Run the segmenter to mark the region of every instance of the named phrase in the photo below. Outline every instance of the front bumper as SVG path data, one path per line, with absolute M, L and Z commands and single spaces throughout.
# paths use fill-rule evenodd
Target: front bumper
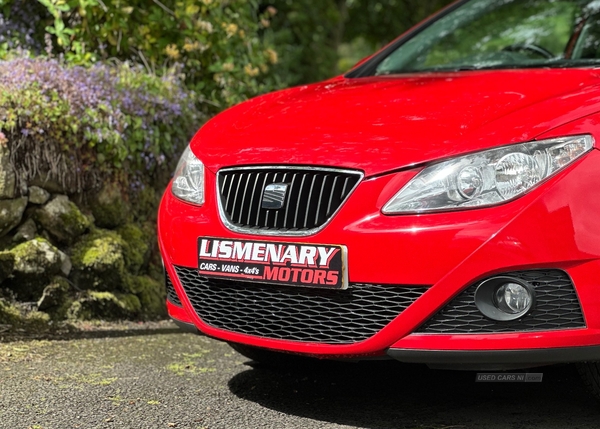
M 502 370 L 528 368 L 567 362 L 571 362 L 600 361 L 600 346 L 585 346 L 578 347 L 539 349 L 509 350 L 495 350 L 491 351 L 481 350 L 468 351 L 462 350 L 425 350 L 403 349 L 389 349 L 387 354 L 398 361 L 406 363 L 426 363 L 430 368 L 443 369 L 490 370 Z
M 526 350 L 565 349 L 600 345 L 600 295 L 597 291 L 600 268 L 600 223 L 596 219 L 600 209 L 600 188 L 593 185 L 600 182 L 600 152 L 594 150 L 581 160 L 521 198 L 506 204 L 486 209 L 415 216 L 382 216 L 380 209 L 397 190 L 418 172 L 414 170 L 365 179 L 325 229 L 310 237 L 289 239 L 294 242 L 342 244 L 348 248 L 349 283 L 362 283 L 422 287 L 427 291 L 381 330 L 365 340 L 349 344 L 328 344 L 308 341 L 304 342 L 261 337 L 215 328 L 200 319 L 186 296 L 174 267 L 197 267 L 197 237 L 205 236 L 247 239 L 251 237 L 228 231 L 219 218 L 215 193 L 215 175 L 207 171 L 207 201 L 201 208 L 185 204 L 166 192 L 159 211 L 159 242 L 167 272 L 181 301 L 182 307 L 168 305 L 171 316 L 182 322 L 194 324 L 200 332 L 219 339 L 279 350 L 325 357 L 383 356 L 387 353 L 393 356 L 415 356 L 410 359 L 426 362 L 424 351 L 431 351 L 441 358 L 459 352 L 476 351 L 504 357 L 511 350 L 519 353 Z M 457 295 L 476 282 L 489 276 L 506 272 L 533 269 L 556 269 L 565 271 L 574 283 L 586 325 L 578 329 L 476 334 L 429 334 L 415 332 Z M 561 359 L 571 359 L 568 354 L 558 354 Z

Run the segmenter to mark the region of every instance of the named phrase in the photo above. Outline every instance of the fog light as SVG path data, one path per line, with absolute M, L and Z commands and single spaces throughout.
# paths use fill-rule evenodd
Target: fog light
M 525 312 L 530 308 L 532 300 L 529 290 L 521 285 L 516 283 L 506 283 L 498 288 L 495 295 L 497 307 L 504 312 L 514 314 Z
M 479 285 L 475 293 L 475 303 L 480 312 L 487 317 L 493 320 L 500 321 L 507 321 L 519 319 L 527 314 L 533 307 L 535 303 L 535 292 L 533 287 L 523 280 L 506 276 L 497 276 L 484 281 Z

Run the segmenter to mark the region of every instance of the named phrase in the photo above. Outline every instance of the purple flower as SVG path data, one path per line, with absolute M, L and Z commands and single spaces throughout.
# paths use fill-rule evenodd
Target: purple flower
M 178 156 L 203 118 L 195 110 L 194 93 L 187 90 L 175 75 L 157 79 L 134 67 L 112 66 L 97 64 L 90 68 L 66 66 L 61 59 L 28 58 L 24 57 L 0 62 L 0 87 L 14 105 L 0 105 L 0 118 L 7 116 L 9 108 L 17 114 L 18 132 L 42 144 L 52 143 L 55 138 L 57 147 L 64 147 L 66 158 L 73 164 L 69 171 L 75 178 L 67 179 L 77 183 L 76 177 L 93 169 L 108 170 L 115 169 L 113 162 L 122 163 L 132 185 L 134 177 L 139 183 L 134 186 L 139 190 L 153 177 L 160 177 L 159 171 L 173 169 Z M 100 153 L 107 162 L 93 164 Z M 54 112 L 52 118 L 45 112 Z M 168 133 L 170 140 L 164 139 Z

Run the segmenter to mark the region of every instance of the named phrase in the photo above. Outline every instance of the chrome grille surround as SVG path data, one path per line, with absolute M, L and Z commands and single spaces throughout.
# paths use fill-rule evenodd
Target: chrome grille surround
M 218 205 L 220 216 L 226 227 L 232 231 L 245 234 L 275 236 L 308 236 L 316 233 L 323 229 L 337 213 L 365 176 L 361 171 L 321 167 L 299 166 L 256 166 L 225 168 L 218 171 L 216 184 Z M 282 183 L 289 181 L 289 189 L 284 208 L 277 210 L 263 209 L 261 205 L 264 190 L 268 185 Z M 301 207 L 303 202 L 306 206 L 303 212 Z M 232 190 L 234 182 L 237 190 Z M 325 193 L 329 189 L 329 196 Z

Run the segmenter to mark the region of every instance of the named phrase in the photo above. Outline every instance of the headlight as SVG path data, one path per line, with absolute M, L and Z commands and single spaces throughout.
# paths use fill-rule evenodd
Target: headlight
M 199 205 L 204 204 L 204 164 L 196 157 L 188 146 L 181 157 L 176 168 L 172 185 L 172 193 L 177 197 L 187 202 Z
M 582 135 L 546 140 L 503 147 L 454 158 L 425 168 L 395 195 L 382 209 L 384 214 L 417 213 L 489 206 L 507 201 L 522 195 L 541 182 L 567 166 L 593 148 L 594 140 L 592 136 Z

